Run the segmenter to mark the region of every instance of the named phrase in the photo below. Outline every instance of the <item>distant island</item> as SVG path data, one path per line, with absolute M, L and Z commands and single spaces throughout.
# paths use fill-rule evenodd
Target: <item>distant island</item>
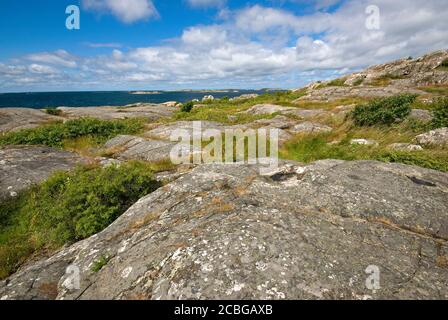
M 132 91 L 134 92 L 130 92 L 130 94 L 139 95 L 153 95 L 160 94 L 163 92 L 155 91 Z

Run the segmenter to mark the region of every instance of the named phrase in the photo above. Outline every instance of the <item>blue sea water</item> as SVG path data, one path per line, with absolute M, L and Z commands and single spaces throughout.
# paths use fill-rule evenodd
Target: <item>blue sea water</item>
M 152 94 L 134 94 L 130 91 L 96 92 L 48 92 L 26 93 L 0 93 L 0 108 L 11 107 L 18 107 L 40 109 L 51 107 L 61 107 L 59 106 L 74 107 L 103 106 L 122 106 L 141 102 L 146 103 L 161 103 L 171 101 L 185 102 L 195 99 L 201 99 L 207 95 L 212 95 L 216 98 L 221 98 L 226 96 L 230 98 L 246 94 L 253 93 L 262 94 L 268 92 L 265 90 L 229 90 L 225 92 L 185 91 L 157 91 Z

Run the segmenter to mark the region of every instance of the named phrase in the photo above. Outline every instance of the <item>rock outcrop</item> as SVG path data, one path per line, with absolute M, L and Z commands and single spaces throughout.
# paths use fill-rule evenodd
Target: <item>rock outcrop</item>
M 442 50 L 415 59 L 409 58 L 402 59 L 389 63 L 374 66 L 338 79 L 337 86 L 333 80 L 309 84 L 305 89 L 307 94 L 296 101 L 312 100 L 319 101 L 331 101 L 349 97 L 376 98 L 391 96 L 403 93 L 426 94 L 418 88 L 429 85 L 448 84 L 448 70 L 439 67 L 448 59 L 448 50 Z
M 64 249 L 48 259 L 23 267 L 19 272 L 0 284 L 0 299 L 284 299 L 448 299 L 448 174 L 404 165 L 368 161 L 352 162 L 327 160 L 304 166 L 291 162 L 282 162 L 279 168 L 268 175 L 260 175 L 258 166 L 240 165 L 202 165 L 155 192 L 141 199 L 115 222 L 101 233 Z M 379 271 L 380 288 L 366 288 L 367 270 Z M 98 272 L 92 271 L 92 265 L 101 257 L 108 257 L 107 262 Z M 72 276 L 79 273 L 79 288 Z
M 134 118 L 145 118 L 151 121 L 156 121 L 162 118 L 171 116 L 178 108 L 172 105 L 154 104 L 138 104 L 134 106 L 120 107 L 111 107 L 107 106 L 101 107 L 59 107 L 58 110 L 62 111 L 63 115 L 68 118 L 72 118 L 91 117 L 106 120 Z
M 17 130 L 34 128 L 46 123 L 63 120 L 63 118 L 57 116 L 53 116 L 46 113 L 40 110 L 23 108 L 0 108 L 0 133 L 4 132 L 17 131 Z
M 5 147 L 0 149 L 0 200 L 10 197 L 15 197 L 21 191 L 29 187 L 33 184 L 41 182 L 47 179 L 54 172 L 60 170 L 69 170 L 79 164 L 88 162 L 88 159 L 83 158 L 74 153 L 55 149 L 47 147 L 32 146 L 14 147 Z
M 448 146 L 448 128 L 442 128 L 434 130 L 433 130 L 423 134 L 417 136 L 416 139 L 418 143 L 422 145 L 435 146 Z

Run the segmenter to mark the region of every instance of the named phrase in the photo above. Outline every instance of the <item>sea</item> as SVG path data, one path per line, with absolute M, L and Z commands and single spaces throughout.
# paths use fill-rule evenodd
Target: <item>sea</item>
M 0 93 L 0 108 L 12 107 L 42 109 L 46 108 L 65 107 L 122 106 L 138 103 L 161 103 L 171 101 L 185 102 L 195 99 L 201 100 L 204 96 L 211 95 L 215 98 L 220 98 L 227 97 L 231 98 L 246 94 L 262 94 L 275 91 L 282 91 L 269 89 L 257 90 L 235 90 L 196 91 L 191 90 L 189 91 L 105 91 L 83 92 L 41 92 L 19 93 Z

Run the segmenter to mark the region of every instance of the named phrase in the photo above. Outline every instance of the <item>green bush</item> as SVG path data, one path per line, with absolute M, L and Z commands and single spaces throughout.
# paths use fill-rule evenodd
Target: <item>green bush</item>
M 441 65 L 443 67 L 448 68 L 448 59 L 447 59 L 443 61 Z
M 54 123 L 31 129 L 27 129 L 16 132 L 9 133 L 0 137 L 0 145 L 46 145 L 52 147 L 62 147 L 64 140 L 78 138 L 84 136 L 92 136 L 98 143 L 103 142 L 120 134 L 134 134 L 142 130 L 144 123 L 143 119 L 134 119 L 116 120 L 108 121 L 91 118 L 83 118 L 68 121 L 64 123 Z
M 44 110 L 47 114 L 51 115 L 58 116 L 62 114 L 62 111 L 55 108 L 53 108 L 47 107 L 49 108 L 45 108 Z
M 159 188 L 161 184 L 154 180 L 150 165 L 138 162 L 130 162 L 119 166 L 99 167 L 80 167 L 72 172 L 59 172 L 54 174 L 45 182 L 13 200 L 9 200 L 0 206 L 1 215 L 0 224 L 0 279 L 11 273 L 32 254 L 38 250 L 43 249 L 54 250 L 66 244 L 81 240 L 99 232 L 108 226 L 139 199 Z
M 360 126 L 389 125 L 406 118 L 410 113 L 412 104 L 418 96 L 407 94 L 400 95 L 386 98 L 376 99 L 365 104 L 357 105 L 351 115 L 356 125 Z
M 440 98 L 434 102 L 433 117 L 433 127 L 436 128 L 448 127 L 448 98 Z
M 185 112 L 187 113 L 191 112 L 194 106 L 194 102 L 190 101 L 188 102 L 183 104 L 181 108 L 181 112 Z

